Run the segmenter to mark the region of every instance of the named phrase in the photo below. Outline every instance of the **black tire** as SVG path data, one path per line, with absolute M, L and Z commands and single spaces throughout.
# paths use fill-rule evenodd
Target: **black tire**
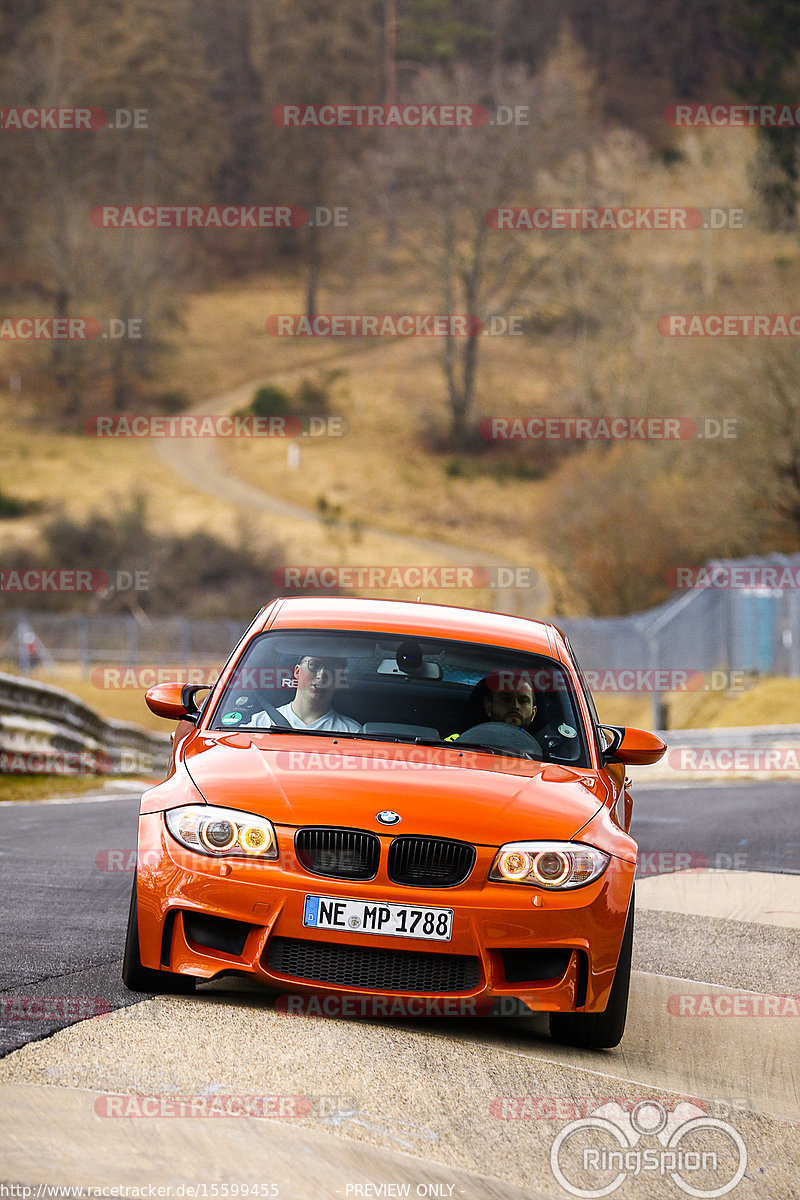
M 190 994 L 194 992 L 196 981 L 195 977 L 162 970 L 155 970 L 143 967 L 140 956 L 138 921 L 137 876 L 134 872 L 122 972 L 122 981 L 126 988 L 133 991 L 154 994 Z
M 635 894 L 632 892 L 626 924 L 617 965 L 606 1010 L 598 1013 L 551 1013 L 549 1017 L 549 1027 L 551 1038 L 559 1043 L 586 1048 L 606 1049 L 616 1047 L 622 1038 L 626 1022 L 630 981 L 634 923 Z

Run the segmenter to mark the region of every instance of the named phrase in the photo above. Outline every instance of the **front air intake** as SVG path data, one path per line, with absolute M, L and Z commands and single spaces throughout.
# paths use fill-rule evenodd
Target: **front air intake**
M 353 880 L 370 880 L 376 875 L 380 857 L 380 842 L 377 836 L 366 831 L 338 828 L 315 827 L 298 830 L 295 837 L 295 849 L 298 860 L 302 867 L 313 874 L 333 878 Z

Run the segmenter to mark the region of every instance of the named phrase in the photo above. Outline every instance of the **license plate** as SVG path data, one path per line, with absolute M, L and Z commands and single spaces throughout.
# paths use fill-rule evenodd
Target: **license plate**
M 337 930 L 354 933 L 377 934 L 427 940 L 450 941 L 452 933 L 453 910 L 330 897 L 306 895 L 304 907 L 303 924 L 307 927 Z

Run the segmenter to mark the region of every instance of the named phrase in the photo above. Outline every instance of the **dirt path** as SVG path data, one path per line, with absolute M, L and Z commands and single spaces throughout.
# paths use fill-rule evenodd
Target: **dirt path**
M 181 476 L 196 489 L 235 506 L 248 513 L 258 512 L 312 524 L 318 531 L 321 519 L 315 511 L 273 495 L 246 482 L 229 469 L 218 453 L 214 438 L 175 438 L 155 441 L 156 451 L 172 472 Z M 380 563 L 392 565 L 398 544 L 412 549 L 421 565 L 429 565 L 432 560 L 444 564 L 482 566 L 491 569 L 509 564 L 470 548 L 457 547 L 439 540 L 413 536 L 365 523 L 362 532 L 385 544 L 386 554 Z M 493 607 L 498 611 L 533 618 L 540 617 L 549 611 L 549 592 L 541 576 L 536 574 L 532 585 L 524 588 L 502 588 L 493 592 Z M 198 415 L 228 413 L 246 406 L 263 380 L 259 379 L 214 396 L 194 406 L 192 412 Z M 270 372 L 272 378 L 297 376 L 312 367 L 319 367 L 330 355 L 293 365 L 288 369 Z

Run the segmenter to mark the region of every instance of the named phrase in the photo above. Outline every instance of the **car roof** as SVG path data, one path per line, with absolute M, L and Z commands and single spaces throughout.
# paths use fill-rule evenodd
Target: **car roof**
M 302 628 L 356 630 L 424 636 L 438 636 L 493 645 L 502 645 L 548 655 L 564 661 L 569 661 L 563 634 L 551 623 L 519 617 L 453 606 L 351 597 L 304 597 L 279 598 L 263 610 L 261 621 L 256 623 L 253 632 Z

